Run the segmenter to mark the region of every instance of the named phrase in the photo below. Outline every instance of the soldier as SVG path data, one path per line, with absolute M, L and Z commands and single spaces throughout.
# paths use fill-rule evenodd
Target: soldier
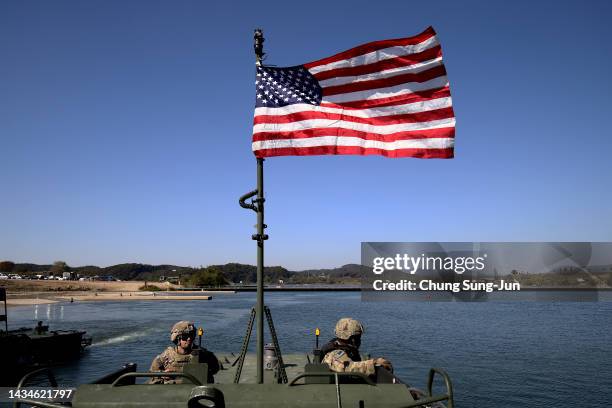
M 392 372 L 393 370 L 391 363 L 384 358 L 379 358 L 362 361 L 359 353 L 359 349 L 361 342 L 361 336 L 364 331 L 363 325 L 358 321 L 351 318 L 342 318 L 337 323 L 335 329 L 336 337 L 322 347 L 321 352 L 324 363 L 328 364 L 331 370 L 337 372 L 356 372 L 371 375 L 375 375 L 375 366 L 381 366 Z
M 192 322 L 186 321 L 178 321 L 172 328 L 170 334 L 170 339 L 176 345 L 173 347 L 169 347 L 159 355 L 154 358 L 150 368 L 150 372 L 182 372 L 185 365 L 194 360 L 208 364 L 208 383 L 214 383 L 214 375 L 219 371 L 220 365 L 215 355 L 211 352 L 203 348 L 194 348 L 193 343 L 196 332 L 196 328 Z M 183 378 L 161 377 L 150 379 L 150 383 L 158 384 L 169 383 L 181 383 Z

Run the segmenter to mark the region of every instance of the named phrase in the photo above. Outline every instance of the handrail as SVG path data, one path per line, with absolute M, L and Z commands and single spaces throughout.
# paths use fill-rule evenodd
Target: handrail
M 175 373 L 153 372 L 133 372 L 129 373 L 126 373 L 118 377 L 111 385 L 111 387 L 120 386 L 123 384 L 120 384 L 121 380 L 125 378 L 138 377 L 149 377 L 153 378 L 160 377 L 168 377 L 177 378 L 179 377 L 188 379 L 192 384 L 199 386 L 203 385 L 197 378 L 190 374 L 184 373 Z
M 52 388 L 53 387 L 57 387 L 57 382 L 52 372 L 49 368 L 42 368 L 35 370 L 28 373 L 22 377 L 17 386 L 18 389 L 22 387 L 24 384 L 25 380 L 30 378 L 30 377 L 43 372 L 47 372 L 47 377 Z
M 53 373 L 50 369 L 45 367 L 46 368 L 41 368 L 30 372 L 23 376 L 17 385 L 17 390 L 21 389 L 26 382 L 26 380 L 33 376 L 34 376 L 43 372 L 46 372 L 49 383 L 53 388 L 57 388 L 58 384 Z M 30 403 L 30 405 L 35 405 L 28 402 L 31 400 L 24 399 L 20 399 L 14 403 L 13 408 L 19 408 L 21 405 L 21 403 Z M 50 403 L 44 402 L 40 402 L 43 404 L 50 404 L 48 405 L 36 405 L 38 406 L 54 408 L 59 406 Z
M 434 398 L 432 394 L 432 390 L 434 377 L 436 373 L 440 374 L 443 377 L 447 391 L 444 399 L 448 399 L 448 403 L 447 408 L 453 408 L 454 402 L 453 390 L 452 383 L 449 376 L 444 369 L 437 368 L 431 368 L 429 372 L 428 379 L 428 384 L 427 391 L 428 389 L 429 399 Z
M 340 386 L 338 373 L 334 373 L 334 377 L 336 389 L 337 407 L 338 408 L 342 408 L 341 397 L 340 390 Z
M 331 377 L 335 375 L 339 377 L 353 377 L 358 378 L 364 380 L 367 385 L 376 386 L 376 383 L 362 373 L 350 372 L 339 373 L 331 372 L 328 373 L 304 373 L 297 376 L 287 385 L 290 386 L 295 386 L 297 381 L 302 378 L 309 377 Z

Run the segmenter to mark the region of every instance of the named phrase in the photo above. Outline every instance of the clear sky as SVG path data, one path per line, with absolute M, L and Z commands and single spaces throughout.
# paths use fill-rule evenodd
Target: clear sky
M 266 265 L 281 265 L 296 270 L 360 262 L 360 241 L 612 241 L 612 134 L 610 130 L 612 82 L 612 2 L 596 1 L 416 1 L 209 2 L 205 1 L 8 1 L 0 1 L 0 260 L 42 263 L 64 260 L 71 266 L 131 262 L 193 266 L 230 262 L 255 263 L 254 213 L 238 207 L 238 197 L 255 187 L 255 161 L 250 144 L 254 97 L 253 28 L 264 29 L 267 63 L 285 66 L 309 62 L 369 41 L 416 35 L 432 24 L 441 39 L 457 121 L 455 160 L 393 159 L 349 156 L 283 157 L 267 159 L 265 164 L 267 241 Z

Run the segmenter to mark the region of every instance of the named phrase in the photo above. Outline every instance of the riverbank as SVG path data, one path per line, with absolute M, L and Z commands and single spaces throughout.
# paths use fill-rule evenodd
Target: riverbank
M 212 291 L 185 290 L 178 292 L 180 286 L 164 282 L 158 282 L 154 283 L 142 281 L 116 281 L 112 282 L 90 281 L 60 281 L 16 280 L 7 280 L 2 282 L 2 286 L 7 289 L 7 306 L 17 306 L 47 304 L 62 302 L 116 301 L 155 301 L 170 300 L 175 301 L 198 300 L 212 300 Z M 146 285 L 159 287 L 163 291 L 142 291 L 138 289 Z M 215 295 L 232 294 L 236 292 L 225 290 L 223 291 L 214 291 Z
M 29 298 L 17 299 L 7 298 L 6 302 L 8 306 L 22 306 L 33 305 L 48 304 L 57 303 L 58 300 L 51 299 Z
M 185 296 L 181 295 L 171 295 L 166 292 L 128 292 L 126 293 L 120 292 L 118 293 L 107 293 L 64 296 L 56 298 L 59 300 L 74 302 L 81 301 L 142 301 L 144 300 L 151 301 L 170 300 L 175 301 L 198 300 L 211 300 L 213 296 L 207 295 L 189 295 Z
M 43 280 L 30 280 L 25 279 L 21 280 L 5 280 L 1 281 L 0 285 L 6 288 L 8 294 L 17 294 L 25 292 L 117 292 L 137 292 L 144 284 L 156 286 L 163 290 L 174 290 L 180 288 L 180 286 L 165 282 L 135 281 L 65 281 Z

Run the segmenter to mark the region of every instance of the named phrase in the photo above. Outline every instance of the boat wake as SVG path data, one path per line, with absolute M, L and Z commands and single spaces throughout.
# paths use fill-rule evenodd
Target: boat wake
M 130 332 L 105 339 L 93 343 L 90 347 L 98 347 L 110 345 L 118 344 L 126 342 L 133 340 L 140 339 L 152 333 L 154 330 L 148 329 L 149 330 L 144 330 L 133 332 L 135 331 L 130 331 Z

